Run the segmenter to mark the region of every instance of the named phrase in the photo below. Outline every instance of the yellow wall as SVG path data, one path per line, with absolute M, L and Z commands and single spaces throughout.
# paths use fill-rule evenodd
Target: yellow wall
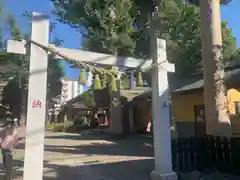
M 227 93 L 228 107 L 229 111 L 231 115 L 235 115 L 235 106 L 234 102 L 239 101 L 240 101 L 240 94 L 239 90 L 233 89 L 229 89 Z M 238 116 L 232 116 L 231 118 L 232 134 L 235 136 L 239 136 L 240 134 L 240 117 Z
M 175 121 L 194 121 L 195 118 L 194 113 L 194 106 L 197 105 L 203 105 L 203 92 L 193 92 L 195 93 L 183 94 L 173 94 L 172 97 L 172 114 Z
M 173 93 L 171 98 L 172 100 L 172 110 L 173 120 L 178 123 L 178 130 L 180 135 L 183 136 L 194 135 L 194 124 L 195 120 L 194 107 L 196 105 L 204 105 L 204 101 L 203 92 L 202 90 L 197 91 L 199 92 L 195 92 L 180 94 Z M 135 118 L 137 119 L 136 129 L 141 129 L 146 126 L 146 125 L 152 117 L 151 114 L 152 114 L 151 103 L 147 103 L 146 100 L 138 102 L 137 106 L 137 113 Z M 228 104 L 230 113 L 231 112 L 235 112 L 234 101 L 240 101 L 240 91 L 238 91 L 234 89 L 229 89 L 227 93 Z M 233 118 L 231 119 L 232 125 L 232 133 L 237 135 L 239 134 L 240 136 L 240 119 Z M 186 128 L 188 132 L 186 132 Z
M 229 89 L 227 93 L 228 106 L 230 114 L 236 115 L 235 114 L 235 107 L 234 102 L 238 101 L 239 103 L 240 101 L 240 94 L 239 90 L 233 89 Z
M 173 116 L 176 121 L 190 121 L 194 120 L 194 105 L 203 105 L 204 103 L 204 101 L 203 92 L 193 92 L 195 93 L 183 94 L 173 94 L 172 97 L 172 106 Z M 231 114 L 235 114 L 235 107 L 234 102 L 239 101 L 240 103 L 240 90 L 233 89 L 229 89 L 227 92 L 228 107 L 229 111 Z

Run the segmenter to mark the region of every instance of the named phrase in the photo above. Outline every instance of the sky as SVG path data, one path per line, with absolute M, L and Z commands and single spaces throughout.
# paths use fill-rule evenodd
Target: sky
M 21 28 L 26 29 L 30 27 L 30 26 L 22 16 L 22 13 L 26 10 L 30 12 L 38 12 L 51 15 L 53 10 L 53 7 L 50 0 L 5 0 L 5 6 L 8 12 L 11 12 L 17 19 Z M 234 0 L 227 6 L 221 7 L 221 16 L 222 20 L 227 21 L 230 28 L 232 28 L 233 35 L 237 38 L 237 44 L 240 48 L 240 25 L 239 27 L 240 22 L 239 15 L 238 15 L 240 7 L 240 0 Z M 75 30 L 71 28 L 67 25 L 61 24 L 56 20 L 56 17 L 52 16 L 51 21 L 57 23 L 55 31 L 56 36 L 60 39 L 64 41 L 64 47 L 70 48 L 74 48 L 78 49 L 81 48 L 81 35 Z M 79 70 L 68 67 L 70 66 L 66 63 L 63 63 L 65 74 L 68 78 L 77 78 L 79 75 Z

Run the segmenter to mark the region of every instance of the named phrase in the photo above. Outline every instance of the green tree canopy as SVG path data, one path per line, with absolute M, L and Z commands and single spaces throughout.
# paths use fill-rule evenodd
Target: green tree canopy
M 69 1 L 67 4 L 60 0 L 52 0 L 53 3 L 56 9 L 56 13 L 60 18 L 61 21 L 68 24 L 76 29 L 81 32 L 81 36 L 85 39 L 84 46 L 89 50 L 99 52 L 115 54 L 124 55 L 130 55 L 134 52 L 135 45 L 132 37 L 134 36 L 133 19 L 131 16 L 131 10 L 132 4 L 131 0 L 95 0 L 81 1 L 83 0 Z
M 167 43 L 167 50 L 168 60 L 176 64 L 176 76 L 183 78 L 192 75 L 202 75 L 200 24 L 200 16 L 199 7 L 186 3 L 182 0 L 164 0 L 160 1 L 130 0 L 92 0 L 84 1 L 80 0 L 70 1 L 52 0 L 55 7 L 55 11 L 58 16 L 60 21 L 64 22 L 79 30 L 80 34 L 84 39 L 83 47 L 88 50 L 92 51 L 115 54 L 117 51 L 117 55 L 141 57 L 145 58 L 150 56 L 150 39 L 151 33 L 150 29 L 152 13 L 156 13 L 153 17 L 154 21 L 154 26 L 160 38 L 166 39 Z M 236 41 L 232 34 L 231 29 L 227 27 L 227 22 L 222 22 L 224 56 L 225 64 L 228 65 L 236 51 Z M 158 4 L 154 2 L 159 2 Z

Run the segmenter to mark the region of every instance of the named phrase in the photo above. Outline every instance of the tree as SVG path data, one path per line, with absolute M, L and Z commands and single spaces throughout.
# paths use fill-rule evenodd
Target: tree
M 67 23 L 67 24 L 81 32 L 81 35 L 84 39 L 84 47 L 89 50 L 98 52 L 114 54 L 123 55 L 132 55 L 135 47 L 134 41 L 131 40 L 134 35 L 133 20 L 131 17 L 131 0 L 114 0 L 110 1 L 100 0 L 92 0 L 84 1 L 80 0 L 74 1 L 69 1 L 67 4 L 60 0 L 52 0 L 53 3 L 56 9 L 55 13 L 59 16 L 61 22 Z
M 22 67 L 22 63 L 23 65 L 25 62 L 23 58 L 22 60 L 22 56 L 18 56 L 6 53 L 4 48 L 2 45 L 0 55 L 0 64 L 3 65 L 9 65 L 6 67 L 11 68 L 2 73 L 1 71 L 0 75 L 1 81 L 9 82 L 8 83 L 4 88 L 2 94 L 2 105 L 6 106 L 10 106 L 10 108 L 15 116 L 19 117 L 19 112 L 21 108 L 20 103 L 21 101 L 22 103 L 22 96 L 23 92 L 21 92 L 22 88 L 18 85 L 22 85 L 22 84 L 24 80 L 18 75 L 19 73 L 19 69 L 24 70 L 16 67 Z M 10 32 L 11 36 L 18 40 L 19 39 L 21 39 L 20 31 L 15 22 L 15 20 L 12 15 L 9 14 L 7 18 L 7 22 L 10 28 L 8 28 L 9 32 Z M 3 41 L 3 37 L 1 41 L 2 43 Z
M 48 60 L 48 72 L 47 81 L 48 86 L 47 93 L 47 99 L 50 100 L 53 98 L 54 98 L 60 94 L 61 92 L 62 82 L 61 84 L 61 79 L 64 75 L 64 72 L 63 67 L 60 61 L 53 58 L 55 57 L 51 55 L 49 55 Z M 55 23 L 50 23 L 50 43 L 55 45 L 58 46 L 62 45 L 63 41 L 57 37 L 56 36 L 54 30 L 55 32 Z M 32 17 L 30 13 L 26 11 L 23 14 L 27 21 L 31 22 L 32 21 Z M 27 39 L 29 39 L 29 34 L 28 34 L 24 37 Z M 29 63 L 28 66 L 29 68 Z
M 156 19 L 156 30 L 159 36 L 167 40 L 168 59 L 176 65 L 176 76 L 183 78 L 193 74 L 202 75 L 201 50 L 200 23 L 200 16 L 199 7 L 187 4 L 181 0 L 164 0 L 159 4 L 153 4 L 154 1 L 124 0 L 113 1 L 91 0 L 86 3 L 80 0 L 74 1 L 68 3 L 57 0 L 52 0 L 55 6 L 56 13 L 61 21 L 66 23 L 80 31 L 84 38 L 83 48 L 92 51 L 115 54 L 113 53 L 118 49 L 120 55 L 132 55 L 136 57 L 146 58 L 150 56 L 150 21 L 151 15 L 154 10 L 154 6 L 159 6 L 158 11 L 159 13 Z M 227 23 L 223 21 L 222 25 L 224 49 L 224 55 L 226 63 L 227 64 L 236 50 L 236 39 L 232 36 L 231 29 L 227 28 Z M 129 41 L 124 40 L 121 44 L 109 43 L 114 41 L 118 37 L 121 39 L 123 32 Z M 118 17 L 115 24 L 112 20 L 110 16 L 112 9 L 116 10 L 117 17 Z M 127 42 L 132 42 L 128 52 L 119 50 L 119 47 L 126 47 Z M 118 7 L 125 7 L 126 2 L 128 5 L 125 11 L 120 11 Z M 108 33 L 113 34 L 115 30 L 115 35 L 107 36 Z M 101 16 L 97 16 L 97 14 L 101 14 Z
M 206 127 L 206 131 L 208 135 L 227 136 L 231 136 L 231 123 L 228 111 L 226 97 L 226 89 L 224 81 L 224 66 L 226 63 L 225 61 L 231 57 L 226 57 L 226 45 L 225 47 L 222 41 L 224 36 L 225 35 L 230 32 L 221 33 L 221 29 L 220 8 L 220 3 L 228 4 L 229 0 L 223 0 L 219 1 L 212 0 L 208 1 L 203 1 L 193 2 L 200 6 L 200 13 L 202 49 L 202 56 L 204 80 L 204 99 L 205 105 Z
M 90 90 L 85 92 L 81 95 L 81 102 L 83 102 L 83 104 L 87 107 L 93 109 L 91 108 L 95 108 L 96 105 L 94 97 L 93 91 Z
M 17 109 L 15 111 L 17 116 L 19 116 L 21 107 L 23 108 L 22 113 L 24 114 L 26 110 L 28 80 L 29 56 L 23 56 L 8 54 L 4 53 L 4 54 L 0 60 L 1 65 L 5 64 L 10 64 L 16 68 L 10 69 L 6 72 L 0 74 L 2 79 L 8 82 L 2 93 L 3 97 L 2 104 L 9 106 L 13 109 Z M 63 77 L 64 73 L 60 63 L 58 60 L 52 60 L 52 56 L 49 57 L 48 76 L 48 80 L 47 99 L 49 103 L 53 97 L 55 97 L 61 93 L 61 78 Z M 24 39 L 29 39 L 29 33 L 23 34 L 17 24 L 14 17 L 11 15 L 9 15 L 7 20 L 8 20 L 9 29 L 12 38 L 16 40 L 26 38 Z M 56 38 L 58 37 L 52 37 L 52 43 L 59 45 L 62 42 Z M 25 14 L 26 18 L 29 20 L 32 20 L 28 18 L 30 17 Z M 8 93 L 10 92 L 17 92 L 15 93 Z
M 187 4 L 180 0 L 172 0 L 172 4 L 168 1 L 170 3 L 161 8 L 162 12 L 159 19 L 157 19 L 157 23 L 160 27 L 156 27 L 159 36 L 167 40 L 167 56 L 169 61 L 174 63 L 176 67 L 176 73 L 173 75 L 178 79 L 184 79 L 190 76 L 202 76 L 203 71 L 202 62 L 201 47 L 200 24 L 200 14 L 199 7 L 193 5 Z M 138 29 L 144 29 L 140 31 L 138 37 L 141 37 L 142 41 L 137 42 L 136 45 L 140 49 L 136 49 L 137 56 L 144 57 L 149 57 L 149 51 L 143 41 L 148 42 L 150 41 L 149 31 L 145 31 L 149 25 L 149 21 L 146 17 L 151 8 L 145 4 L 151 1 L 135 1 L 139 4 L 136 4 L 137 8 L 140 12 L 137 19 L 137 25 Z M 222 22 L 223 39 L 224 49 L 224 65 L 229 65 L 230 62 L 236 50 L 236 39 L 232 36 L 231 29 L 228 28 L 226 22 Z M 151 72 L 145 73 L 143 77 L 151 84 Z M 175 8 L 175 14 L 170 12 Z M 173 9 L 171 10 L 165 11 L 164 8 L 167 9 Z
M 0 0 L 0 15 L 2 15 L 4 11 L 3 2 L 3 0 Z

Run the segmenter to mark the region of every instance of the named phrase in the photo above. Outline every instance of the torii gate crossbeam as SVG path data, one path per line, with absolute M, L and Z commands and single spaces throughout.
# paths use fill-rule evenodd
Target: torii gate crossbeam
M 46 109 L 47 72 L 48 60 L 48 52 L 35 44 L 31 44 L 30 53 L 30 75 L 29 80 L 28 103 L 25 152 L 24 169 L 24 180 L 42 180 L 43 174 L 43 160 L 44 144 Z M 167 72 L 174 72 L 174 65 L 167 62 L 166 51 L 166 44 L 165 40 L 155 39 L 156 48 L 156 62 L 162 65 L 158 68 L 154 68 L 152 76 L 153 86 L 152 88 L 154 136 L 155 169 L 152 173 L 152 179 L 163 179 L 176 180 L 177 178 L 176 174 L 172 171 L 171 146 L 170 119 L 170 109 L 168 105 L 169 99 L 168 77 Z M 132 68 L 147 68 L 152 64 L 152 60 L 146 60 L 127 57 L 119 57 L 111 55 L 85 51 L 57 47 L 56 50 L 61 53 L 80 61 L 111 66 L 120 66 Z M 45 46 L 49 46 L 49 20 L 43 15 L 39 13 L 33 13 L 32 24 L 32 29 L 31 40 L 36 42 Z M 26 54 L 25 41 L 15 41 L 9 40 L 7 49 L 8 53 Z

